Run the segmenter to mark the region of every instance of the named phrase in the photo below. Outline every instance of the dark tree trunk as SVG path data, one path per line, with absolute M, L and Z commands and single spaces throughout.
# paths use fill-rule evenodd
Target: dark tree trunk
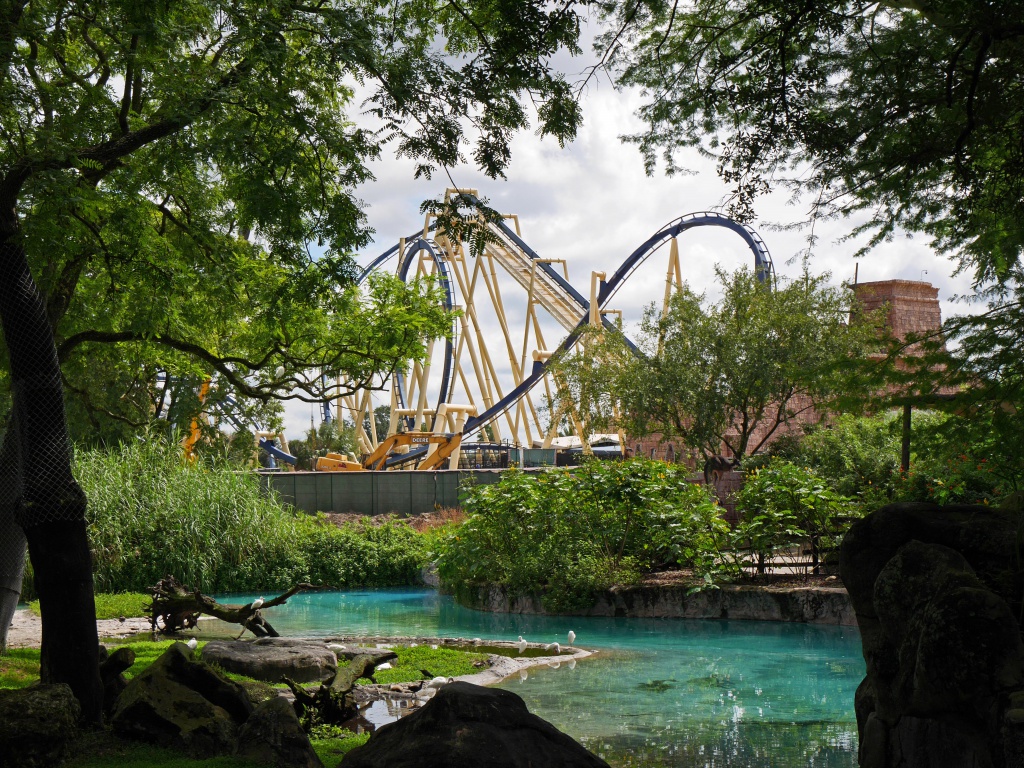
M 15 508 L 20 499 L 20 478 L 17 467 L 18 463 L 15 451 L 14 432 L 9 418 L 2 428 L 4 433 L 0 453 L 0 653 L 5 653 L 9 630 L 20 596 L 25 567 L 26 543 L 24 533 L 15 520 Z
M 53 334 L 42 298 L 29 269 L 24 249 L 18 241 L 17 223 L 13 216 L 0 223 L 0 319 L 9 355 L 13 400 L 13 436 L 16 443 L 16 500 L 11 508 L 27 539 L 41 607 L 43 630 L 41 675 L 43 682 L 66 682 L 81 703 L 83 720 L 97 723 L 102 721 L 102 686 L 99 673 L 98 639 L 95 618 L 91 558 L 85 526 L 86 497 L 71 474 L 71 450 L 64 408 L 62 383 Z

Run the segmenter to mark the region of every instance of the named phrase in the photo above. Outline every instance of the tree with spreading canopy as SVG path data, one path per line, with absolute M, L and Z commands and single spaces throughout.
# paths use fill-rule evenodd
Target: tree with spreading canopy
M 640 87 L 645 98 L 639 113 L 645 128 L 629 137 L 641 150 L 650 171 L 662 160 L 670 172 L 679 168 L 680 151 L 695 146 L 717 158 L 720 175 L 734 185 L 733 212 L 749 216 L 757 195 L 778 186 L 809 194 L 813 216 L 863 214 L 858 230 L 873 232 L 875 243 L 900 229 L 932 236 L 937 247 L 961 259 L 979 282 L 1006 279 L 1024 247 L 1024 101 L 1020 62 L 1024 56 L 1024 3 L 1014 0 L 995 3 L 954 0 L 831 0 L 795 3 L 784 0 L 640 0 L 630 3 L 608 3 L 603 10 L 611 26 L 600 42 L 606 60 L 617 70 L 619 85 Z
M 638 0 L 602 6 L 608 27 L 599 42 L 603 63 L 613 67 L 618 85 L 639 88 L 644 98 L 639 114 L 644 128 L 626 138 L 640 148 L 649 172 L 662 163 L 669 172 L 681 169 L 687 149 L 696 148 L 716 159 L 720 176 L 734 187 L 729 207 L 739 218 L 750 218 L 757 196 L 780 187 L 809 202 L 809 219 L 851 217 L 851 236 L 868 235 L 864 250 L 901 232 L 922 234 L 973 278 L 979 297 L 990 303 L 982 315 L 950 318 L 932 350 L 911 365 L 883 367 L 878 373 L 895 373 L 897 401 L 967 413 L 967 419 L 949 421 L 974 431 L 968 442 L 1002 458 L 1007 476 L 1019 472 L 1024 388 L 1020 360 L 1024 359 L 1024 272 L 1021 268 L 1024 237 L 1024 1 L 968 2 L 961 0 L 814 0 Z M 892 349 L 888 362 L 905 357 L 905 346 L 922 342 L 912 338 Z M 877 374 L 863 394 L 885 391 L 883 377 Z M 959 388 L 955 398 L 934 397 Z
M 730 273 L 716 269 L 724 295 L 718 303 L 684 285 L 672 294 L 667 307 L 648 305 L 635 340 L 637 351 L 627 346 L 621 333 L 600 329 L 590 331 L 585 354 L 568 355 L 554 364 L 561 384 L 560 396 L 577 409 L 578 417 L 592 427 L 619 427 L 634 435 L 660 434 L 664 439 L 679 438 L 694 451 L 706 456 L 722 453 L 723 447 L 738 458 L 760 451 L 787 423 L 824 407 L 845 390 L 841 366 L 879 343 L 876 317 L 862 314 L 851 323 L 852 290 L 828 286 L 828 275 L 814 276 L 805 270 L 801 277 L 775 286 L 758 280 L 749 268 Z
M 42 679 L 70 684 L 88 721 L 100 719 L 101 702 L 84 495 L 72 476 L 62 374 L 99 408 L 132 419 L 96 399 L 88 382 L 90 365 L 137 368 L 136 397 L 145 400 L 149 373 L 179 365 L 220 379 L 257 400 L 296 389 L 313 401 L 325 395 L 309 367 L 368 384 L 407 357 L 444 324 L 427 310 L 429 288 L 381 280 L 362 298 L 352 290 L 351 250 L 367 242 L 368 232 L 353 188 L 371 175 L 366 166 L 389 142 L 423 174 L 459 163 L 472 139 L 472 161 L 490 176 L 500 176 L 510 160 L 510 136 L 529 124 L 532 102 L 540 132 L 563 142 L 572 137 L 581 119 L 569 86 L 551 67 L 550 58 L 561 49 L 578 52 L 578 4 L 522 0 L 393 0 L 226 2 L 215 0 L 1 0 L 0 17 L 0 307 L 12 411 L 0 459 L 0 590 L 8 599 L 18 590 L 26 537 L 43 617 Z M 354 86 L 369 93 L 366 107 L 380 127 L 373 131 L 352 124 Z M 308 243 L 322 244 L 325 255 L 311 260 Z

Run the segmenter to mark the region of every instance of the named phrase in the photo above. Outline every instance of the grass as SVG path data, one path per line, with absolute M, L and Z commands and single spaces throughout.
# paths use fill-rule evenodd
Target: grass
M 85 732 L 72 749 L 74 756 L 64 764 L 64 768 L 252 768 L 252 761 L 225 756 L 203 759 L 196 759 L 181 755 L 180 751 L 120 739 L 107 732 Z M 338 733 L 328 738 L 310 739 L 313 749 L 327 768 L 335 768 L 346 753 L 369 740 L 369 733 L 356 734 L 338 729 Z
M 397 660 L 391 662 L 393 668 L 379 671 L 375 676 L 378 683 L 385 684 L 416 681 L 424 678 L 420 670 L 428 670 L 433 676 L 456 677 L 475 673 L 480 670 L 473 663 L 486 661 L 487 654 L 426 645 L 396 647 Z M 38 648 L 9 649 L 7 654 L 0 656 L 0 688 L 22 688 L 39 681 L 40 652 Z M 135 652 L 136 662 L 124 675 L 129 679 L 135 677 L 151 665 L 175 640 L 170 640 L 156 641 L 136 641 L 112 644 L 118 647 L 129 647 Z M 268 684 L 240 675 L 221 671 L 229 678 L 247 686 L 266 688 Z M 200 651 L 206 643 L 200 642 L 198 647 Z M 282 684 L 274 687 L 287 687 Z
M 200 760 L 183 756 L 177 751 L 120 739 L 108 731 L 83 733 L 73 750 L 74 757 L 65 764 L 65 768 L 250 768 L 251 762 L 225 756 Z M 473 662 L 486 660 L 487 654 L 426 645 L 412 647 L 395 647 L 399 659 L 392 662 L 392 669 L 380 671 L 375 677 L 379 683 L 407 682 L 423 679 L 422 669 L 441 676 L 460 676 L 478 671 Z M 0 688 L 23 688 L 39 681 L 40 650 L 35 648 L 10 649 L 0 657 Z M 365 743 L 370 734 L 355 734 L 340 728 L 322 727 L 312 733 L 311 744 L 326 767 L 335 768 L 350 750 Z M 116 644 L 133 648 L 137 661 L 125 674 L 130 678 L 144 671 L 175 641 L 136 641 Z M 230 678 L 240 682 L 261 697 L 268 688 L 267 684 L 230 673 Z
M 487 660 L 486 654 L 439 647 L 435 649 L 428 645 L 419 645 L 412 647 L 397 647 L 393 649 L 398 656 L 397 660 L 390 662 L 393 668 L 379 671 L 375 675 L 376 682 L 386 684 L 423 680 L 424 676 L 420 670 L 428 670 L 433 676 L 454 677 L 471 674 L 481 670 L 472 663 Z
M 40 653 L 39 649 L 27 648 L 14 648 L 0 656 L 0 688 L 14 689 L 27 687 L 39 680 Z
M 128 592 L 112 594 L 108 593 L 97 593 L 95 597 L 97 620 L 116 619 L 122 617 L 145 617 L 145 608 L 151 603 L 151 596 L 143 593 Z M 29 609 L 34 615 L 40 616 L 39 600 L 35 600 L 29 603 Z

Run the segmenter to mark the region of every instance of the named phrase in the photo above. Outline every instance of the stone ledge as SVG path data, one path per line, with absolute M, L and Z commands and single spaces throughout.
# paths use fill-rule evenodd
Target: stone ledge
M 573 615 L 649 618 L 733 619 L 740 620 L 779 621 L 854 626 L 858 623 L 846 591 L 843 587 L 780 587 L 745 585 L 729 585 L 688 594 L 689 587 L 680 585 L 614 587 L 600 594 L 591 609 L 573 612 Z M 531 596 L 511 599 L 503 588 L 497 585 L 482 586 L 463 596 L 468 607 L 483 611 L 529 614 L 547 614 L 539 597 Z

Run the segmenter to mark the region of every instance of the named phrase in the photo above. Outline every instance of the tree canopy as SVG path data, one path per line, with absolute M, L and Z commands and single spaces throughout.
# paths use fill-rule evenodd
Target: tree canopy
M 457 2 L 251 3 L 47 2 L 6 2 L 0 13 L 0 167 L 5 210 L 17 210 L 17 226 L 54 327 L 74 420 L 94 435 L 117 434 L 152 412 L 153 379 L 160 370 L 186 382 L 186 391 L 214 373 L 238 395 L 322 399 L 340 372 L 355 386 L 378 385 L 399 363 L 424 353 L 423 339 L 443 334 L 447 323 L 429 286 L 379 278 L 365 297 L 354 291 L 352 252 L 370 238 L 354 187 L 371 177 L 367 166 L 390 141 L 399 153 L 416 159 L 420 174 L 458 162 L 470 145 L 475 163 L 494 176 L 507 166 L 510 133 L 528 124 L 527 99 L 536 102 L 541 131 L 565 141 L 581 119 L 564 82 L 546 63 L 560 47 L 576 50 L 577 16 L 570 7 L 547 8 L 545 3 Z M 361 108 L 373 112 L 381 130 L 355 127 L 352 119 Z M 362 107 L 352 99 L 358 82 L 371 94 Z M 325 253 L 313 261 L 309 245 Z
M 539 131 L 564 142 L 573 136 L 581 117 L 569 87 L 549 63 L 558 50 L 578 51 L 578 4 L 525 0 L 311 0 L 182 0 L 3 0 L 0 4 L 0 307 L 14 416 L 0 456 L 0 543 L 0 620 L 17 591 L 26 535 L 43 612 L 43 680 L 70 683 L 88 719 L 99 719 L 101 708 L 84 495 L 71 473 L 61 362 L 70 385 L 78 388 L 114 357 L 92 349 L 103 342 L 135 345 L 116 375 L 179 365 L 215 371 L 244 393 L 261 398 L 294 386 L 315 400 L 319 384 L 300 373 L 312 364 L 368 383 L 441 329 L 440 314 L 427 312 L 429 287 L 379 281 L 363 299 L 352 292 L 352 251 L 369 238 L 355 189 L 386 145 L 416 161 L 418 175 L 460 162 L 467 151 L 485 174 L 500 176 L 510 160 L 510 136 L 528 125 L 533 104 Z M 365 105 L 380 128 L 357 127 L 352 122 L 354 85 L 369 90 Z M 314 263 L 307 248 L 312 242 L 325 251 Z
M 717 270 L 724 297 L 716 304 L 684 285 L 673 294 L 666 310 L 653 304 L 647 308 L 636 339 L 639 355 L 628 348 L 619 334 L 606 332 L 581 355 L 567 358 L 556 365 L 568 396 L 582 408 L 581 417 L 592 426 L 615 425 L 634 435 L 660 434 L 665 438 L 679 437 L 691 448 L 704 455 L 721 453 L 723 446 L 738 458 L 761 450 L 783 424 L 826 404 L 843 390 L 842 365 L 877 343 L 877 327 L 869 314 L 850 324 L 851 291 L 827 286 L 827 277 L 807 273 L 774 289 L 745 268 L 730 274 Z
M 930 234 L 939 248 L 959 257 L 979 283 L 1008 278 L 1024 247 L 1024 91 L 1019 63 L 1024 55 L 1024 4 L 1017 0 L 993 3 L 956 0 L 829 0 L 804 4 L 777 0 L 640 0 L 605 4 L 604 15 L 611 25 L 600 43 L 606 59 L 617 69 L 619 84 L 642 88 L 646 100 L 640 112 L 646 128 L 629 138 L 640 147 L 650 171 L 661 160 L 670 172 L 680 167 L 680 149 L 696 146 L 718 158 L 720 175 L 735 185 L 734 212 L 750 216 L 755 196 L 778 185 L 810 194 L 816 216 L 863 213 L 876 242 L 899 229 Z

